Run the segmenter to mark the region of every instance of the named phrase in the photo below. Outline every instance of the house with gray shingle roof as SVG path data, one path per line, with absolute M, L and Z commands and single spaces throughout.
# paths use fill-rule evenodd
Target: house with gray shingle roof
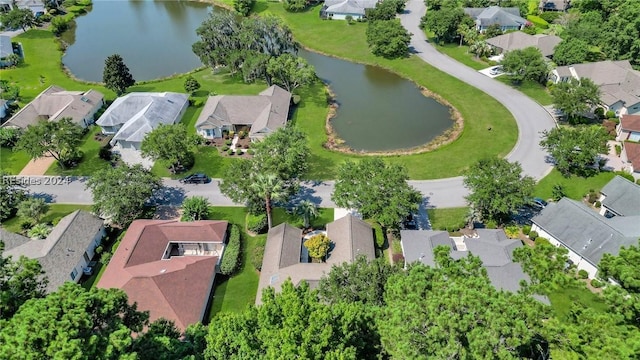
M 95 249 L 101 242 L 105 234 L 104 220 L 85 211 L 77 210 L 62 218 L 46 239 L 31 239 L 0 229 L 1 240 L 5 243 L 5 255 L 17 258 L 23 256 L 38 260 L 49 281 L 46 292 L 56 291 L 65 281 L 79 282 L 84 270 L 95 255 Z
M 532 220 L 532 231 L 536 231 L 540 236 L 548 239 L 554 246 L 562 246 L 568 250 L 568 258 L 578 269 L 587 271 L 589 278 L 594 278 L 597 274 L 599 262 L 605 253 L 617 255 L 622 246 L 638 245 L 638 240 L 640 236 L 640 215 L 624 216 L 616 216 L 612 218 L 604 217 L 582 203 L 564 197 L 558 203 L 550 203 L 536 216 Z
M 114 134 L 111 142 L 112 146 L 118 145 L 125 149 L 134 149 L 139 150 L 143 139 L 150 132 L 162 124 L 171 125 L 180 121 L 189 104 L 187 94 L 168 92 L 159 93 L 145 92 L 134 92 L 116 99 L 95 123 L 101 127 L 104 134 Z
M 578 64 L 558 67 L 551 72 L 550 79 L 555 83 L 571 81 L 571 77 L 577 79 L 584 78 L 588 78 L 594 82 L 600 88 L 600 101 L 607 111 L 614 111 L 617 117 L 626 114 L 636 114 L 640 115 L 640 71 L 634 70 L 628 60 L 615 61 L 608 60 L 598 62 Z
M 534 47 L 540 50 L 543 56 L 550 58 L 554 53 L 554 49 L 562 40 L 559 36 L 542 34 L 530 35 L 520 31 L 519 31 L 509 33 L 500 35 L 486 40 L 487 43 L 494 48 L 496 53 L 504 53 L 515 50 L 520 50 L 529 47 Z
M 0 35 L 0 67 L 3 67 L 12 65 L 11 62 L 7 61 L 6 58 L 11 55 L 14 54 L 12 42 L 11 41 L 11 37 L 6 35 Z
M 219 138 L 223 136 L 223 131 L 238 131 L 244 129 L 249 129 L 248 134 L 251 140 L 260 140 L 276 130 L 285 126 L 288 120 L 291 93 L 273 84 L 256 96 L 222 95 L 209 97 L 195 125 L 197 133 L 207 139 Z
M 570 0 L 541 0 L 538 7 L 539 11 L 566 11 L 570 6 Z
M 34 125 L 40 121 L 58 121 L 63 118 L 71 118 L 71 121 L 83 127 L 86 127 L 94 123 L 94 114 L 103 106 L 103 95 L 95 90 L 81 91 L 68 91 L 58 86 L 52 85 L 39 94 L 36 98 L 21 109 L 2 125 L 4 127 L 13 127 L 25 129 L 30 125 Z
M 303 243 L 310 235 L 303 235 L 302 230 L 288 224 L 284 223 L 274 227 L 269 230 L 265 247 L 256 301 L 257 305 L 261 304 L 262 291 L 268 287 L 273 287 L 276 291 L 280 290 L 283 282 L 290 279 L 295 286 L 304 280 L 313 288 L 317 287 L 320 280 L 325 274 L 329 273 L 333 265 L 339 265 L 345 262 L 353 262 L 359 256 L 364 256 L 368 259 L 375 259 L 375 247 L 372 226 L 350 214 L 327 224 L 326 235 L 332 243 L 332 247 L 325 261 L 321 263 L 311 263 Z
M 324 5 L 319 13 L 322 18 L 327 18 L 337 20 L 345 20 L 347 16 L 351 16 L 353 20 L 364 19 L 367 9 L 375 8 L 375 7 L 379 0 L 325 0 Z
M 620 176 L 616 176 L 602 188 L 600 197 L 601 205 L 600 215 L 607 217 L 620 216 L 640 216 L 640 186 Z
M 522 30 L 527 23 L 527 20 L 521 17 L 519 8 L 515 7 L 511 7 L 505 8 L 497 6 L 492 6 L 485 8 L 463 8 L 464 13 L 472 18 L 475 22 L 476 28 L 479 32 L 484 33 L 490 25 L 499 25 L 502 31 L 518 30 Z
M 405 264 L 419 262 L 427 266 L 435 266 L 434 249 L 438 246 L 447 246 L 450 250 L 450 256 L 454 259 L 460 259 L 472 255 L 480 258 L 490 281 L 499 290 L 514 292 L 520 291 L 520 284 L 522 280 L 529 281 L 529 277 L 523 270 L 520 264 L 513 261 L 512 256 L 514 249 L 523 246 L 521 241 L 517 239 L 508 239 L 503 230 L 477 229 L 475 237 L 463 237 L 452 239 L 446 231 L 420 230 L 402 230 L 400 235 Z M 536 296 L 541 302 L 548 303 L 548 298 Z

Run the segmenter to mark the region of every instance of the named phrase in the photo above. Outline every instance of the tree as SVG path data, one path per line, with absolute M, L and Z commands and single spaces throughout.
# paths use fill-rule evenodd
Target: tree
M 377 322 L 383 346 L 392 357 L 400 359 L 453 358 L 488 358 L 505 359 L 526 357 L 538 359 L 540 346 L 544 344 L 542 319 L 549 315 L 548 307 L 528 296 L 496 290 L 490 282 L 479 259 L 471 256 L 456 261 L 449 257 L 450 248 L 441 246 L 435 249 L 436 267 L 427 267 L 419 263 L 406 271 L 390 276 L 385 294 L 386 307 L 382 308 Z
M 0 127 L 0 147 L 12 148 L 16 145 L 23 131 L 19 128 L 11 127 Z
M 493 24 L 488 26 L 484 34 L 485 38 L 488 39 L 498 36 L 503 34 L 503 32 L 500 25 L 498 24 Z
M 233 4 L 234 10 L 238 13 L 243 16 L 248 16 L 251 10 L 255 3 L 255 0 L 233 0 Z
M 600 102 L 600 89 L 593 81 L 587 78 L 582 78 L 579 80 L 572 78 L 569 82 L 561 82 L 553 86 L 551 90 L 551 95 L 553 99 L 555 108 L 560 110 L 567 115 L 569 119 L 574 119 L 583 115 L 597 106 Z
M 605 300 L 615 311 L 615 312 L 624 316 L 625 321 L 637 327 L 640 326 L 640 269 L 637 260 L 640 259 L 640 247 L 634 245 L 627 247 L 621 247 L 618 255 L 604 254 L 599 264 L 599 277 L 606 279 L 613 279 L 621 286 L 617 287 L 610 286 L 605 289 L 604 294 Z
M 398 11 L 395 1 L 391 0 L 384 0 L 377 3 L 374 8 L 366 9 L 366 16 L 367 20 L 371 22 L 378 21 L 383 21 L 390 20 L 394 19 L 396 14 Z
M 421 27 L 431 30 L 435 35 L 437 43 L 445 42 L 449 43 L 453 41 L 457 35 L 457 30 L 460 25 L 461 24 L 466 21 L 464 11 L 458 7 L 445 7 L 439 10 L 435 10 L 428 11 L 423 17 L 421 21 Z
M 123 165 L 113 168 L 107 168 L 96 171 L 87 181 L 87 188 L 91 190 L 93 195 L 94 210 L 97 214 L 109 218 L 115 225 L 125 226 L 138 217 L 144 211 L 144 207 L 147 201 L 161 185 L 160 179 L 138 164 L 133 166 Z
M 0 205 L 0 222 L 10 218 L 16 213 L 18 206 L 26 197 L 26 192 L 23 187 L 19 182 L 15 181 L 4 172 L 0 170 Z
M 138 312 L 135 305 L 128 305 L 127 295 L 119 289 L 101 289 L 93 288 L 86 290 L 79 285 L 71 282 L 67 282 L 56 291 L 41 299 L 32 299 L 25 302 L 11 319 L 4 323 L 0 331 L 0 358 L 6 359 L 47 357 L 52 358 L 79 359 L 132 359 L 132 356 L 127 356 L 133 340 L 130 334 L 140 332 L 147 321 L 149 314 Z
M 18 206 L 17 215 L 22 218 L 27 219 L 33 219 L 36 223 L 39 222 L 43 215 L 46 214 L 49 209 L 49 205 L 45 201 L 43 198 L 30 197 L 22 201 Z
M 303 200 L 295 207 L 296 214 L 301 215 L 303 219 L 304 228 L 306 229 L 310 227 L 310 220 L 316 218 L 319 214 L 316 204 L 309 200 Z
M 564 185 L 560 183 L 557 183 L 553 185 L 552 190 L 552 198 L 554 201 L 558 201 L 562 199 L 562 198 L 566 196 L 566 191 Z
M 32 11 L 28 8 L 21 9 L 16 6 L 14 6 L 12 10 L 3 14 L 0 18 L 0 22 L 5 30 L 20 28 L 25 32 L 27 27 L 34 27 L 37 23 L 34 15 Z
M 192 76 L 190 75 L 185 79 L 184 86 L 185 91 L 192 95 L 201 87 L 200 83 Z
M 402 25 L 399 19 L 379 21 L 369 22 L 366 32 L 367 40 L 369 47 L 374 55 L 391 59 L 405 57 L 409 55 L 409 44 L 411 39 L 411 35 Z
M 103 82 L 105 83 L 105 87 L 115 92 L 119 96 L 123 94 L 126 90 L 126 89 L 135 84 L 135 80 L 131 74 L 129 69 L 124 62 L 122 57 L 118 54 L 114 54 L 106 58 L 103 73 Z
M 181 221 L 193 221 L 204 220 L 208 218 L 209 206 L 209 201 L 205 197 L 199 196 L 193 196 L 185 199 L 182 204 L 182 214 Z
M 476 41 L 470 45 L 469 51 L 475 54 L 477 58 L 484 57 L 491 55 L 493 51 L 493 48 L 485 41 Z
M 34 125 L 29 125 L 18 140 L 17 149 L 24 150 L 29 155 L 34 158 L 40 158 L 48 154 L 58 161 L 58 164 L 64 169 L 70 166 L 82 156 L 79 149 L 82 142 L 83 130 L 78 124 L 72 122 L 71 118 L 63 118 L 58 121 L 52 121 L 42 120 Z
M 566 38 L 556 46 L 554 50 L 553 59 L 555 63 L 561 66 L 582 63 L 587 61 L 590 52 L 588 43 L 582 39 L 576 38 Z
M 476 31 L 474 27 L 470 27 L 465 23 L 460 23 L 457 29 L 457 33 L 460 38 L 460 46 L 462 46 L 463 42 L 469 45 L 474 44 L 478 40 L 479 36 L 478 32 Z
M 273 174 L 257 174 L 254 179 L 251 187 L 255 194 L 263 199 L 265 207 L 268 223 L 268 228 L 272 229 L 272 210 L 273 202 L 282 201 L 287 200 L 287 192 L 284 186 L 284 182 L 275 175 Z
M 385 231 L 388 228 L 397 228 L 408 215 L 417 210 L 423 196 L 407 183 L 408 177 L 406 169 L 399 165 L 393 165 L 387 164 L 378 158 L 367 158 L 357 163 L 348 161 L 339 168 L 332 199 L 337 206 L 356 210 L 365 218 L 371 218 L 381 225 Z
M 5 59 L 6 63 L 10 64 L 11 67 L 15 67 L 20 66 L 23 62 L 23 58 L 18 55 L 19 54 L 11 53 L 13 54 L 9 54 Z
M 342 302 L 351 303 L 360 302 L 367 306 L 385 306 L 384 294 L 388 278 L 392 275 L 400 272 L 400 268 L 389 264 L 384 258 L 377 258 L 370 261 L 363 255 L 359 255 L 353 263 L 349 263 L 345 262 L 340 265 L 333 265 L 329 274 L 321 279 L 318 288 L 321 299 L 331 304 L 336 304 Z
M 523 246 L 518 248 L 513 251 L 513 260 L 520 263 L 523 269 L 529 276 L 535 293 L 545 293 L 558 282 L 559 277 L 565 276 L 564 271 L 568 259 L 567 256 L 568 250 L 563 247 L 557 247 L 548 243 L 536 243 L 536 247 Z
M 532 177 L 522 175 L 522 169 L 519 163 L 511 163 L 504 159 L 496 158 L 487 158 L 479 161 L 467 171 L 463 181 L 465 186 L 471 191 L 466 199 L 483 220 L 492 220 L 502 222 L 508 221 L 514 213 L 530 201 L 536 181 Z
M 288 280 L 282 284 L 282 290 L 278 295 L 271 286 L 262 293 L 262 306 L 249 308 L 240 313 L 221 313 L 216 318 L 216 326 L 209 327 L 205 359 L 294 359 L 375 359 L 380 352 L 380 343 L 374 327 L 373 313 L 360 303 L 330 305 L 318 301 L 317 292 L 311 290 L 305 281 L 296 287 Z
M 515 83 L 519 83 L 525 80 L 531 80 L 542 84 L 546 83 L 548 72 L 548 66 L 540 50 L 534 47 L 530 47 L 523 49 L 519 49 L 507 52 L 500 63 L 502 66 L 505 73 L 509 74 L 510 79 Z
M 57 36 L 59 36 L 67 30 L 69 29 L 70 25 L 70 20 L 63 16 L 55 16 L 51 21 L 51 31 Z
M 284 0 L 283 3 L 283 7 L 286 11 L 291 12 L 300 12 L 306 9 L 307 5 L 307 1 L 305 0 Z
M 194 156 L 193 152 L 197 145 L 201 143 L 202 138 L 195 134 L 189 134 L 185 126 L 181 124 L 167 125 L 161 124 L 145 136 L 141 144 L 141 154 L 154 160 L 162 160 L 169 164 L 169 167 L 172 173 L 180 172 L 192 167 L 194 160 Z
M 267 72 L 274 83 L 284 88 L 288 91 L 291 92 L 301 86 L 305 86 L 313 83 L 316 79 L 315 68 L 307 62 L 304 58 L 287 53 L 279 56 L 270 58 L 267 67 Z
M 584 176 L 599 172 L 599 168 L 593 166 L 597 159 L 598 154 L 608 153 L 607 142 L 609 136 L 606 130 L 602 126 L 596 125 L 590 126 L 581 126 L 573 128 L 567 127 L 559 127 L 543 131 L 540 145 L 553 157 L 556 169 L 566 176 L 573 174 Z
M 620 6 L 613 11 L 609 17 L 603 29 L 598 23 L 602 38 L 602 46 L 609 58 L 616 59 L 628 59 L 635 65 L 640 65 L 640 5 L 635 1 L 621 1 Z
M 38 261 L 34 259 L 30 259 L 23 256 L 14 261 L 11 256 L 3 257 L 4 243 L 0 240 L 0 321 L 10 319 L 27 300 L 44 297 L 48 281 Z
M 177 328 L 173 321 L 162 318 L 160 318 L 150 324 L 144 334 L 134 339 L 130 352 L 136 354 L 138 360 L 160 360 L 183 359 L 189 359 L 189 356 L 193 356 L 193 360 L 197 354 L 201 357 L 202 352 L 196 353 L 193 344 L 189 341 L 181 341 L 182 334 Z M 187 332 L 191 330 L 187 329 Z
M 329 250 L 331 242 L 329 238 L 325 235 L 321 233 L 313 236 L 306 240 L 303 244 L 307 249 L 310 257 L 315 260 L 323 260 L 327 254 Z

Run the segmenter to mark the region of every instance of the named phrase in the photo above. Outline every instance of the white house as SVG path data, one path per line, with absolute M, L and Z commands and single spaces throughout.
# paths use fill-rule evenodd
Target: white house
M 114 134 L 110 145 L 118 145 L 122 148 L 139 150 L 142 141 L 146 135 L 161 124 L 170 125 L 180 121 L 189 104 L 187 94 L 169 92 L 157 93 L 148 93 L 139 92 L 130 93 L 115 100 L 96 122 L 101 127 L 104 134 Z
M 634 70 L 628 60 L 615 61 L 608 60 L 599 62 L 569 65 L 571 66 L 560 66 L 552 70 L 550 78 L 553 83 L 566 82 L 573 78 L 577 79 L 584 78 L 588 78 L 598 85 L 601 93 L 601 103 L 607 111 L 614 111 L 617 117 L 626 114 L 640 114 L 640 71 Z
M 46 292 L 56 291 L 65 281 L 79 282 L 80 278 L 94 256 L 96 247 L 100 244 L 105 235 L 104 220 L 83 210 L 77 210 L 61 219 L 45 240 L 35 240 L 16 234 L 12 233 L 0 228 L 0 238 L 5 244 L 4 255 L 16 258 L 23 256 L 38 260 L 49 281 Z
M 566 248 L 568 252 L 568 258 L 580 270 L 585 270 L 590 278 L 597 277 L 598 265 L 604 254 L 617 255 L 622 246 L 638 245 L 638 240 L 640 236 L 640 215 L 607 217 L 601 215 L 582 203 L 564 197 L 558 202 L 549 204 L 536 216 L 532 220 L 532 231 L 536 231 L 539 236 L 549 239 L 550 243 L 556 246 Z M 635 206 L 632 202 L 628 206 Z
M 366 9 L 374 8 L 378 2 L 378 0 L 325 0 L 324 5 L 320 12 L 320 17 L 337 20 L 345 20 L 347 16 L 351 16 L 353 20 L 356 20 L 364 18 L 366 13 Z

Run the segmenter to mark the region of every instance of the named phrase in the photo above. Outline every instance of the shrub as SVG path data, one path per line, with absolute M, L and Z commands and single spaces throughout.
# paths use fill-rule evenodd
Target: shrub
M 55 227 L 56 226 L 57 226 L 60 221 L 61 221 L 62 217 L 58 217 L 54 218 L 51 222 L 51 225 Z
M 38 18 L 39 21 L 44 22 L 49 22 L 51 21 L 53 17 L 51 13 L 46 13 L 42 15 Z M 52 10 L 54 10 L 53 8 Z
M 231 275 L 238 269 L 241 249 L 241 238 L 239 229 L 236 225 L 232 225 L 230 230 L 229 239 L 224 251 L 223 257 L 220 264 L 220 272 L 225 275 Z
M 528 236 L 531 230 L 531 226 L 529 225 L 525 225 L 524 227 L 523 225 L 522 231 L 524 235 Z
M 630 181 L 630 182 L 634 182 L 635 179 L 634 178 L 632 175 L 624 171 L 617 171 L 613 173 L 624 178 Z
M 221 151 L 225 152 L 229 150 L 229 146 L 223 146 L 222 148 L 221 146 Z
M 610 110 L 605 113 L 605 117 L 610 119 L 612 118 L 616 118 L 615 112 L 611 110 Z
M 562 13 L 561 12 L 553 11 L 546 11 L 539 15 L 540 18 L 544 20 L 548 23 L 552 23 L 554 21 L 559 17 L 560 17 Z
M 599 107 L 595 109 L 594 112 L 595 115 L 598 116 L 599 119 L 603 119 L 605 116 L 605 109 L 601 107 Z
M 298 105 L 300 103 L 301 99 L 300 95 L 293 95 L 292 97 L 292 101 L 294 105 Z
M 548 29 L 549 25 L 548 22 L 541 18 L 541 17 L 533 15 L 528 15 L 527 18 L 528 22 L 529 21 L 536 26 L 542 29 Z
M 225 145 L 230 146 L 232 145 L 232 140 L 227 140 L 223 143 L 225 143 Z
M 403 255 L 404 254 L 393 254 L 392 257 L 393 263 L 396 264 L 404 264 L 405 259 Z
M 581 279 L 587 279 L 588 277 L 588 272 L 586 270 L 582 269 L 578 271 L 578 277 Z
M 102 245 L 100 245 L 95 248 L 95 254 L 100 255 L 103 251 L 104 249 Z
M 232 149 L 228 149 L 227 152 L 227 154 L 231 156 L 232 155 L 234 154 L 234 150 Z
M 43 239 L 47 237 L 51 231 L 51 229 L 48 225 L 44 224 L 41 223 L 34 226 L 30 229 L 28 230 L 27 235 L 32 238 L 34 238 Z
M 261 271 L 262 263 L 264 255 L 264 246 L 256 246 L 253 250 L 251 256 L 251 262 L 254 267 L 257 271 Z
M 615 147 L 615 151 L 617 156 L 620 156 L 621 155 L 622 147 L 618 144 L 616 144 Z
M 56 36 L 60 36 L 63 32 L 69 29 L 69 20 L 62 16 L 55 16 L 51 21 L 51 30 Z
M 596 201 L 594 205 L 596 208 L 600 208 L 601 207 L 601 203 L 600 201 Z
M 485 222 L 485 228 L 490 229 L 496 229 L 497 227 L 497 222 L 493 220 L 489 220 Z
M 512 225 L 505 227 L 504 231 L 509 238 L 517 238 L 519 234 L 520 230 L 517 225 Z
M 255 152 L 253 149 L 249 149 L 247 152 L 247 154 L 252 155 L 256 154 L 255 153 Z
M 104 146 L 100 148 L 99 151 L 98 155 L 100 159 L 107 161 L 111 161 L 112 157 L 112 154 L 108 147 Z
M 594 190 L 590 190 L 588 196 L 588 201 L 591 205 L 592 204 L 599 198 L 599 194 Z
M 264 233 L 268 225 L 267 221 L 266 214 L 252 215 L 254 214 L 247 214 L 247 228 L 252 232 L 259 234 Z
M 550 244 L 549 240 L 543 237 L 537 237 L 534 242 L 536 246 L 541 245 L 550 245 Z
M 17 143 L 21 134 L 21 130 L 17 128 L 7 127 L 0 127 L 0 146 L 8 148 L 14 147 Z
M 347 15 L 345 18 L 346 21 L 348 25 L 351 25 L 353 22 L 353 17 L 351 15 Z
M 529 239 L 536 239 L 538 237 L 538 233 L 535 231 L 530 231 L 528 235 L 529 237 Z
M 28 230 L 32 228 L 35 225 L 33 220 L 31 219 L 26 219 L 22 221 L 21 220 L 20 227 L 23 232 Z
M 604 286 L 604 284 L 603 282 L 595 278 L 590 281 L 591 286 L 595 288 L 600 288 Z
M 105 265 L 108 264 L 112 256 L 112 253 L 107 251 L 108 252 L 103 252 L 100 258 L 100 262 Z

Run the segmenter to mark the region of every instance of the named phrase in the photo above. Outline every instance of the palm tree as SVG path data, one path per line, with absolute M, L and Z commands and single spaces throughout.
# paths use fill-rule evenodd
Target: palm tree
M 272 206 L 272 201 L 283 201 L 287 199 L 287 192 L 284 186 L 284 182 L 273 174 L 258 174 L 251 186 L 252 190 L 260 197 L 264 199 L 267 214 L 268 226 L 269 230 L 272 226 L 272 218 L 271 214 Z
M 296 207 L 296 213 L 302 216 L 304 221 L 304 229 L 309 228 L 311 219 L 316 218 L 319 214 L 318 210 L 316 206 L 312 201 L 308 200 L 302 200 Z

